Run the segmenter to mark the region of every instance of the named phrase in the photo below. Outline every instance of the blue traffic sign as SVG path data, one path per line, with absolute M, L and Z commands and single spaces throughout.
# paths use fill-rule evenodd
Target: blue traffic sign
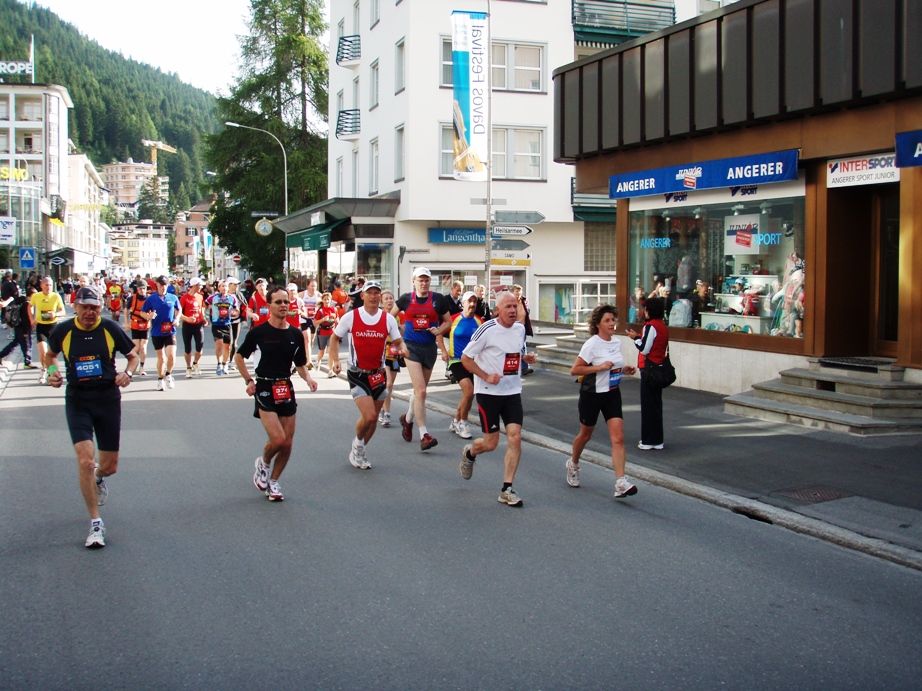
M 35 263 L 36 251 L 34 247 L 22 247 L 19 251 L 19 263 L 21 268 L 35 269 Z

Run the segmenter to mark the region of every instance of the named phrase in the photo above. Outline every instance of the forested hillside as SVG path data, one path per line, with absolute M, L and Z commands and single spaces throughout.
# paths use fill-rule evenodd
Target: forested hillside
M 161 140 L 179 150 L 176 154 L 160 153 L 158 160 L 161 175 L 169 175 L 171 196 L 186 194 L 194 202 L 203 171 L 200 155 L 203 133 L 212 133 L 215 128 L 213 95 L 184 83 L 177 77 L 105 49 L 48 10 L 37 6 L 31 8 L 16 0 L 0 0 L 0 59 L 27 62 L 31 35 L 35 37 L 36 83 L 55 83 L 67 87 L 75 106 L 70 116 L 69 134 L 80 150 L 86 152 L 97 166 L 130 157 L 137 161 L 150 161 L 150 150 L 141 144 L 141 139 Z M 7 82 L 25 81 L 28 77 L 5 77 Z M 125 27 L 126 31 L 143 31 L 143 26 Z M 164 42 L 164 51 L 181 48 Z M 86 2 L 87 12 L 93 12 L 93 3 Z

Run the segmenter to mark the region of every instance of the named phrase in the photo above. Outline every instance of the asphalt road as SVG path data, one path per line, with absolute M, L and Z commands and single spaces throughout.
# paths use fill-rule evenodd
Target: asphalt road
M 301 384 L 295 451 L 281 482 L 287 500 L 271 505 L 252 485 L 253 462 L 265 439 L 238 377 L 215 377 L 209 357 L 202 380 L 178 379 L 175 391 L 155 392 L 155 378 L 136 379 L 125 396 L 121 465 L 103 513 L 109 533 L 104 551 L 83 548 L 88 524 L 64 417 L 62 392 L 36 385 L 34 373 L 18 371 L 0 401 L 0 477 L 6 490 L 0 508 L 4 529 L 0 544 L 0 688 L 286 688 L 399 689 L 421 688 L 916 689 L 922 674 L 922 574 L 738 515 L 644 483 L 635 497 L 615 502 L 611 471 L 585 463 L 580 490 L 565 486 L 559 453 L 526 445 L 516 487 L 526 506 L 515 510 L 496 502 L 502 478 L 499 452 L 479 459 L 471 482 L 457 474 L 462 442 L 446 431 L 448 418 L 430 412 L 430 425 L 441 444 L 427 454 L 400 439 L 399 427 L 379 431 L 368 448 L 371 472 L 357 471 L 346 460 L 357 412 L 342 381 L 322 378 L 314 395 Z

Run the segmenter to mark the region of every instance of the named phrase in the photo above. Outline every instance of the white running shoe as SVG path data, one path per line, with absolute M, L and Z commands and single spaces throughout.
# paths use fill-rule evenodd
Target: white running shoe
M 220 376 L 220 375 L 224 374 L 222 364 L 219 363 L 216 367 L 216 375 Z
M 102 507 L 106 503 L 108 495 L 108 490 L 104 478 L 97 478 L 96 482 L 97 498 L 97 505 Z
M 136 373 L 140 376 L 147 376 L 147 373 L 143 365 L 142 365 Z
M 94 522 L 91 525 L 91 530 L 85 542 L 85 548 L 96 549 L 105 547 L 105 538 L 106 530 L 103 522 L 100 520 L 98 523 Z
M 614 493 L 614 497 L 618 498 L 635 495 L 637 492 L 636 486 L 629 482 L 625 476 L 617 479 Z
M 638 442 L 638 449 L 643 450 L 664 450 L 664 444 L 652 445 L 647 445 L 642 442 Z
M 40 378 L 39 383 L 43 385 L 47 384 L 48 377 L 47 373 L 47 369 L 42 368 L 42 372 Z
M 172 374 L 168 374 L 166 378 L 166 384 L 169 389 L 174 389 L 175 383 Z
M 364 470 L 370 469 L 371 467 L 367 460 L 365 448 L 364 446 L 357 446 L 353 440 L 349 457 L 350 463 L 355 467 Z
M 391 413 L 387 411 L 382 411 L 382 416 L 381 423 L 383 427 L 388 428 L 391 426 Z
M 459 469 L 461 476 L 465 479 L 471 479 L 474 467 L 475 459 L 469 458 L 468 453 L 472 448 L 472 444 L 467 444 L 462 450 L 462 458 Z
M 459 429 L 458 428 L 458 421 L 456 420 L 452 420 L 449 427 L 449 430 L 454 433 L 458 434 Z
M 192 378 L 193 374 L 191 369 L 189 368 L 187 368 L 185 372 L 185 378 L 190 379 L 188 378 Z
M 501 491 L 498 501 L 512 507 L 519 507 L 523 506 L 523 501 L 517 495 L 511 485 L 508 489 Z
M 165 390 L 165 386 L 164 381 L 161 377 L 158 381 L 156 389 L 158 391 L 163 391 Z
M 199 364 L 195 363 L 192 367 L 193 375 L 199 377 L 197 376 L 201 376 L 201 370 Z
M 275 480 L 270 479 L 268 483 L 268 489 L 265 491 L 269 501 L 281 501 L 284 499 L 279 483 Z
M 569 486 L 576 488 L 580 487 L 580 470 L 578 464 L 573 464 L 571 458 L 566 461 L 567 478 L 566 479 Z
M 255 472 L 253 478 L 253 482 L 257 489 L 264 492 L 268 489 L 269 477 L 269 466 L 264 465 L 262 457 L 257 457 L 255 463 Z
M 464 439 L 469 439 L 473 436 L 470 431 L 468 422 L 465 420 L 459 420 L 457 426 L 456 434 Z

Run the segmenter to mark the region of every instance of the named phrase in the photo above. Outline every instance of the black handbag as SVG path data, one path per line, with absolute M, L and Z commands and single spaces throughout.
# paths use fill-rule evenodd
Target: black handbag
M 671 362 L 668 352 L 668 350 L 663 362 L 659 364 L 646 360 L 644 367 L 641 371 L 641 376 L 644 383 L 651 388 L 659 389 L 663 389 L 667 388 L 676 381 L 677 377 L 675 369 Z

